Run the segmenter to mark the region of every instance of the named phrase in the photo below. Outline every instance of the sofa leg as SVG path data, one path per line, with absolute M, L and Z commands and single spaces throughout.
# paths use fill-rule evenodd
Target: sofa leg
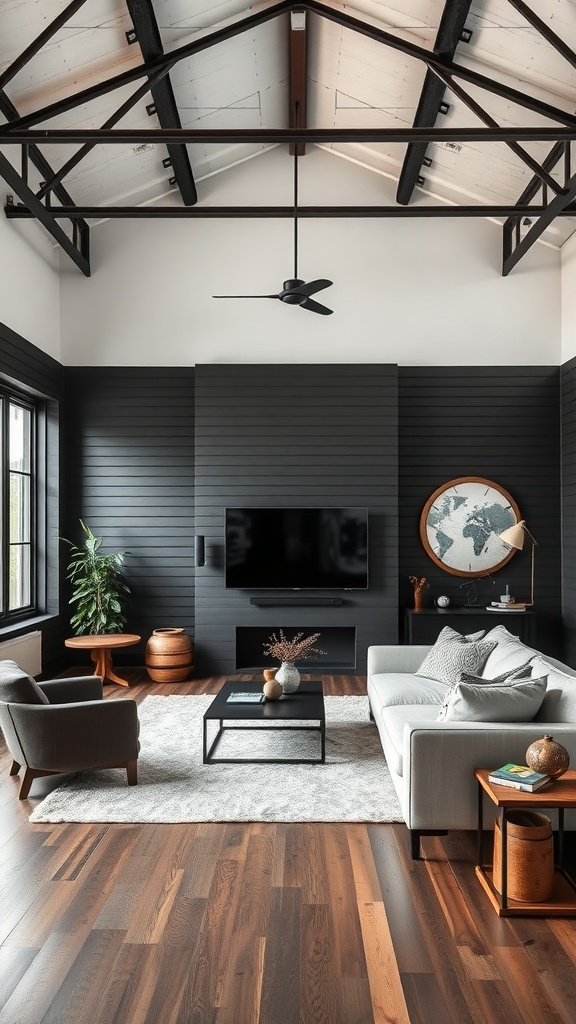
M 12 765 L 9 772 L 10 776 L 12 776 L 17 775 L 19 771 L 21 766 L 17 761 L 13 760 Z
M 421 852 L 420 843 L 420 832 L 416 830 L 409 830 L 410 834 L 410 838 L 411 856 L 414 861 L 420 859 Z
M 134 760 L 127 763 L 126 767 L 127 775 L 127 781 L 129 786 L 136 785 L 137 783 L 137 760 Z
M 421 848 L 420 841 L 422 836 L 432 835 L 435 836 L 444 836 L 448 834 L 446 830 L 425 829 L 419 830 L 409 829 L 410 835 L 411 856 L 413 860 L 417 860 L 421 858 Z

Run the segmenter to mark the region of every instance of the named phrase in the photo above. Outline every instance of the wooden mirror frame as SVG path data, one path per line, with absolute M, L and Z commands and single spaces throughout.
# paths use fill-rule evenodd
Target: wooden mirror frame
M 515 549 L 511 548 L 507 554 L 496 564 L 491 567 L 474 571 L 460 570 L 447 565 L 434 553 L 428 541 L 427 528 L 428 513 L 432 505 L 440 495 L 460 484 L 471 483 L 481 483 L 497 491 L 506 501 L 510 506 L 516 517 L 516 522 L 520 522 L 522 517 L 515 501 L 509 493 L 500 485 L 489 479 L 475 476 L 465 476 L 450 480 L 439 487 L 428 499 L 422 511 L 420 518 L 420 536 L 422 544 L 427 554 L 436 565 L 451 575 L 468 578 L 478 578 L 491 575 L 502 568 L 512 557 L 515 553 Z

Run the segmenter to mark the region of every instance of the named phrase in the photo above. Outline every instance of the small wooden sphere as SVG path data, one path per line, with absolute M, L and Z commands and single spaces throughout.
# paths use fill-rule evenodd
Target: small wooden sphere
M 277 700 L 282 696 L 283 690 L 281 684 L 273 678 L 266 681 L 263 688 L 264 694 L 267 700 Z

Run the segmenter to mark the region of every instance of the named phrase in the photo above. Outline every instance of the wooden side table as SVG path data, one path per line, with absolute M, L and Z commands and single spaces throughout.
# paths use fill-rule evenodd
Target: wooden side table
M 491 770 L 477 769 L 474 773 L 478 783 L 478 850 L 476 874 L 499 916 L 576 916 L 576 881 L 566 872 L 564 864 L 564 810 L 576 808 L 576 771 L 568 771 L 558 780 L 541 791 L 529 793 L 491 783 L 487 780 Z M 558 809 L 558 858 L 555 867 L 554 891 L 551 899 L 544 902 L 526 903 L 510 899 L 507 894 L 507 861 L 508 845 L 507 830 L 508 810 L 519 809 Z M 485 796 L 489 797 L 493 804 L 500 809 L 500 818 L 502 842 L 502 862 L 501 867 L 502 893 L 498 892 L 493 883 L 493 869 L 484 862 L 483 805 Z
M 95 664 L 93 674 L 102 677 L 104 682 L 109 682 L 128 687 L 130 682 L 115 673 L 113 669 L 112 656 L 112 649 L 131 646 L 140 642 L 141 636 L 133 634 L 103 634 L 72 637 L 65 640 L 65 647 L 86 650 L 90 650 L 92 660 Z

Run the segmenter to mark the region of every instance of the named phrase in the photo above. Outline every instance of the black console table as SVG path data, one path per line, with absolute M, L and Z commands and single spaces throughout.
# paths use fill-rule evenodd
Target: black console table
M 534 646 L 536 638 L 536 612 L 529 610 L 518 612 L 509 612 L 503 611 L 489 612 L 483 607 L 456 607 L 458 608 L 439 609 L 433 608 L 419 610 L 407 609 L 405 615 L 405 644 L 430 644 L 434 643 L 443 627 L 447 625 L 464 634 L 475 632 L 481 629 L 489 630 L 498 624 L 504 625 L 509 632 L 517 636 L 529 646 Z

